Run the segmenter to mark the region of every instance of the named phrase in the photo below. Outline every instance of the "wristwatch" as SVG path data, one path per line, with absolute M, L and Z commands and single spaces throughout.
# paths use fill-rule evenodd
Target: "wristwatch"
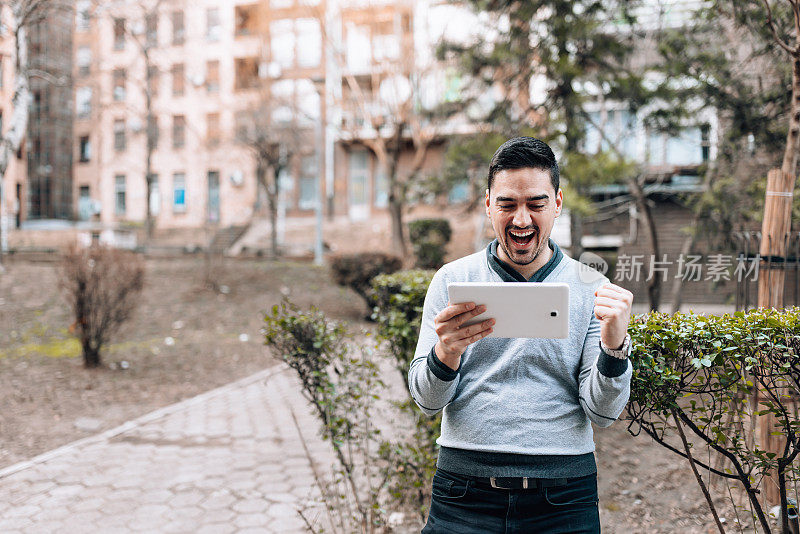
M 610 356 L 620 359 L 626 359 L 630 355 L 631 349 L 630 336 L 626 334 L 624 341 L 622 345 L 619 349 L 612 349 L 605 346 L 601 340 L 600 343 L 600 347 L 603 352 Z

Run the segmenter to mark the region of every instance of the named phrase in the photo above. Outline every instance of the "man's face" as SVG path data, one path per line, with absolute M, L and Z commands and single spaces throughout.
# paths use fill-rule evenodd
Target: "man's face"
M 517 265 L 527 265 L 534 262 L 547 245 L 555 220 L 561 213 L 563 196 L 561 190 L 554 191 L 548 170 L 529 168 L 502 170 L 495 175 L 491 190 L 486 191 L 486 209 L 502 251 L 508 260 Z

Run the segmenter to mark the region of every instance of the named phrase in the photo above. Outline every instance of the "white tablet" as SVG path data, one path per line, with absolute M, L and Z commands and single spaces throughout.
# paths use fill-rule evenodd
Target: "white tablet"
M 489 337 L 508 338 L 564 338 L 568 337 L 569 315 L 569 286 L 565 283 L 497 282 L 464 282 L 447 284 L 450 303 L 474 302 L 478 305 L 487 305 L 487 311 L 465 324 L 468 325 L 490 318 L 494 318 L 496 322 Z

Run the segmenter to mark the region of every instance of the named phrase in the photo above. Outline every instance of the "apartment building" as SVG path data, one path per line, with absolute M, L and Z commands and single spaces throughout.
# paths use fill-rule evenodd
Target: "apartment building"
M 32 101 L 29 111 L 27 156 L 28 160 L 28 215 L 30 219 L 71 219 L 73 214 L 72 153 L 70 149 L 72 141 L 72 15 L 64 10 L 51 10 L 45 20 L 32 25 L 28 28 L 28 65 L 33 72 L 46 73 L 46 76 L 33 76 L 29 78 Z
M 134 0 L 112 3 L 95 10 L 92 0 L 78 0 L 73 42 L 76 115 L 73 134 L 74 196 L 80 219 L 96 219 L 105 224 L 140 223 L 146 219 L 148 167 L 151 181 L 150 208 L 158 228 L 196 228 L 206 224 L 239 225 L 266 211 L 265 192 L 257 183 L 258 154 L 272 148 L 287 156 L 280 164 L 280 212 L 290 215 L 312 215 L 321 193 L 327 214 L 362 219 L 385 208 L 388 193 L 386 177 L 368 143 L 378 132 L 357 132 L 353 120 L 366 121 L 349 112 L 348 92 L 357 84 L 365 105 L 373 110 L 385 79 L 409 74 L 414 55 L 414 3 L 409 1 L 367 2 L 312 0 L 187 1 L 153 2 Z M 431 167 L 441 155 L 440 144 L 431 149 L 424 165 Z M 411 140 L 403 136 L 402 151 L 410 150 Z M 403 156 L 400 167 L 409 165 L 411 157 Z
M 4 242 L 10 228 L 18 227 L 27 217 L 27 204 L 25 200 L 27 196 L 27 163 L 24 157 L 24 146 L 9 161 L 8 167 L 0 182 L 2 205 L 0 211 L 0 223 L 3 227 L 2 236 Z M 8 130 L 14 110 L 13 103 L 15 88 L 15 43 L 13 35 L 8 31 L 10 14 L 8 6 L 3 6 L 0 10 L 0 18 L 3 22 L 0 26 L 0 133 L 5 134 Z

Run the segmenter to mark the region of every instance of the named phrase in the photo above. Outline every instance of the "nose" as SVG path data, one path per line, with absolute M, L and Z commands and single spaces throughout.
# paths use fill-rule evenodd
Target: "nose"
M 520 228 L 525 228 L 531 225 L 533 220 L 531 212 L 526 205 L 522 205 L 517 208 L 514 214 L 512 222 L 513 225 Z

